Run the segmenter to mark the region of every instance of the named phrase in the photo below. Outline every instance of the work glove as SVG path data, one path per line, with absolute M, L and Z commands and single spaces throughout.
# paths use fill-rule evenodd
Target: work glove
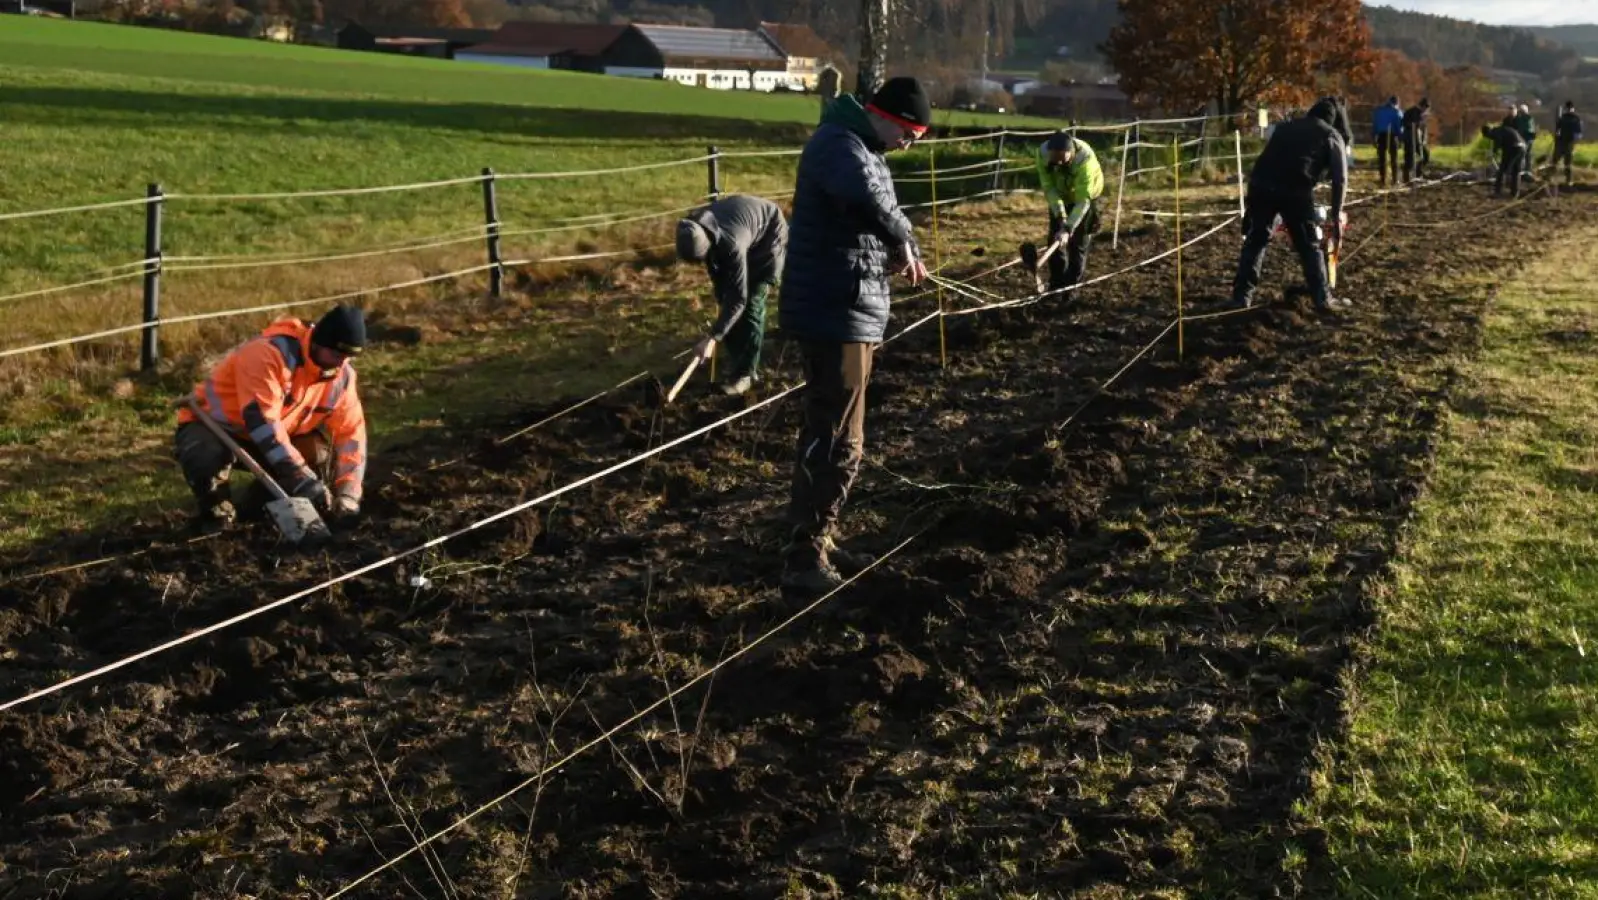
M 319 511 L 326 511 L 331 503 L 331 495 L 324 483 L 310 470 L 306 469 L 291 486 L 286 489 L 290 496 L 310 500 L 315 508 Z
M 714 354 L 717 343 L 716 339 L 712 337 L 706 337 L 697 344 L 693 350 L 693 356 L 697 358 L 702 362 L 708 361 Z
M 1058 244 L 1062 245 L 1069 240 L 1070 235 L 1070 231 L 1063 222 L 1051 227 L 1050 238 L 1050 245 Z
M 330 513 L 330 517 L 339 524 L 346 524 L 351 522 L 360 515 L 360 501 L 355 497 L 344 493 L 334 494 Z

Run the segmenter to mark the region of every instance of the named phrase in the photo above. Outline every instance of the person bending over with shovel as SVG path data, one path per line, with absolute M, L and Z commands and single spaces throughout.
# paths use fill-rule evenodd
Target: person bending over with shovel
M 216 530 L 231 523 L 237 515 L 227 483 L 236 457 L 232 448 L 196 416 L 196 407 L 266 470 L 289 497 L 309 500 L 317 511 L 345 521 L 359 513 L 367 454 L 366 424 L 351 360 L 366 344 L 365 320 L 360 308 L 339 305 L 314 325 L 296 318 L 283 318 L 229 353 L 196 388 L 179 412 L 174 453 L 199 506 L 198 523 L 204 530 Z
M 1037 171 L 1048 206 L 1050 219 L 1049 244 L 1045 251 L 1049 268 L 1049 291 L 1056 292 L 1078 284 L 1084 275 L 1086 257 L 1098 225 L 1097 200 L 1105 190 L 1103 172 L 1094 152 L 1088 144 L 1064 132 L 1056 132 L 1040 147 L 1036 161 Z
M 1307 115 L 1282 124 L 1271 137 L 1249 175 L 1243 223 L 1244 241 L 1233 286 L 1233 304 L 1241 309 L 1252 306 L 1261 278 L 1265 252 L 1280 221 L 1298 254 L 1314 304 L 1318 310 L 1342 310 L 1352 306 L 1348 300 L 1331 296 L 1326 263 L 1319 240 L 1314 188 L 1325 177 L 1331 182 L 1331 208 L 1325 222 L 1329 238 L 1327 249 L 1334 253 L 1341 240 L 1347 175 L 1347 159 L 1344 140 L 1336 126 L 1341 112 L 1336 101 L 1328 96 L 1312 106 Z
M 766 199 L 744 195 L 728 195 L 678 221 L 675 250 L 681 260 L 705 263 L 719 308 L 719 315 L 708 336 L 693 349 L 698 361 L 708 360 L 719 343 L 729 352 L 721 390 L 726 395 L 740 395 L 750 390 L 757 379 L 765 326 L 766 303 L 769 290 L 781 275 L 787 243 L 787 224 L 780 207 Z

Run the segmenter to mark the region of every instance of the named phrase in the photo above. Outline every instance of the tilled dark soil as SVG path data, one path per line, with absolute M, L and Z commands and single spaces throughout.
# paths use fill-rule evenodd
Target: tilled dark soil
M 1355 233 L 1343 276 L 1354 313 L 1327 317 L 1279 295 L 1297 267 L 1286 248 L 1273 247 L 1265 309 L 1185 326 L 1111 388 L 1082 407 L 1173 316 L 1173 264 L 1149 266 L 1063 302 L 947 320 L 948 371 L 942 371 L 936 322 L 884 348 L 872 388 L 868 464 L 846 516 L 847 546 L 878 553 L 914 540 L 860 581 L 669 704 L 540 778 L 538 774 L 800 609 L 777 588 L 795 405 L 787 401 L 546 504 L 219 633 L 0 716 L 0 897 L 294 897 L 326 895 L 520 783 L 529 787 L 354 891 L 369 897 L 1060 896 L 1271 896 L 1309 893 L 1320 842 L 1292 818 L 1324 744 L 1340 734 L 1338 681 L 1428 465 L 1455 361 L 1473 349 L 1490 286 L 1558 228 L 1595 220 L 1589 197 L 1543 198 L 1503 213 L 1480 187 L 1443 186 L 1395 200 L 1392 218 L 1442 227 Z M 493 439 L 552 411 L 521 410 L 452 448 L 412 448 L 375 464 L 366 523 L 315 555 L 272 551 L 265 528 L 0 587 L 0 701 L 89 669 L 422 543 L 753 403 L 696 393 L 660 415 L 646 390 L 630 388 L 502 445 Z M 1220 308 L 1238 247 L 1235 227 L 1183 255 L 1189 304 L 1198 312 Z M 1106 272 L 1169 246 L 1171 235 L 1152 228 L 1093 254 L 1092 271 Z M 90 554 L 89 541 L 49 551 L 60 562 Z M 176 519 L 148 523 L 145 540 L 179 531 Z M 1009 272 L 988 285 L 1018 294 L 1022 279 Z M 922 300 L 900 311 L 901 326 L 929 309 Z M 793 373 L 782 364 L 762 391 Z

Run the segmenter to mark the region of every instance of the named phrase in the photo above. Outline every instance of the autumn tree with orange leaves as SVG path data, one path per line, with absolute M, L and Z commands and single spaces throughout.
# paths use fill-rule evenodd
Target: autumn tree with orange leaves
M 1199 111 L 1213 101 L 1221 114 L 1237 114 L 1252 104 L 1303 104 L 1323 89 L 1348 77 L 1361 83 L 1373 69 L 1369 27 L 1362 16 L 1360 0 L 1315 0 L 1306 3 L 1281 0 L 1118 0 L 1122 21 L 1112 32 L 1103 49 L 1120 76 L 1120 85 L 1135 102 L 1177 112 Z

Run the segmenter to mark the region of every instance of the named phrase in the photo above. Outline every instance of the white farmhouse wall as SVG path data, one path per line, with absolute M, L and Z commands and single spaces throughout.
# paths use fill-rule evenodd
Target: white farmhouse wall
M 550 69 L 549 57 L 517 56 L 486 54 L 475 54 L 467 52 L 456 52 L 455 61 L 486 63 L 536 69 Z
M 648 67 L 606 66 L 604 74 L 624 77 L 657 78 L 691 86 L 699 85 L 702 77 L 705 88 L 724 90 L 751 90 L 749 70 L 725 69 L 696 69 L 673 67 L 660 68 Z M 754 75 L 754 90 L 769 91 L 790 85 L 798 87 L 804 86 L 802 80 L 786 72 L 780 71 L 756 71 Z

